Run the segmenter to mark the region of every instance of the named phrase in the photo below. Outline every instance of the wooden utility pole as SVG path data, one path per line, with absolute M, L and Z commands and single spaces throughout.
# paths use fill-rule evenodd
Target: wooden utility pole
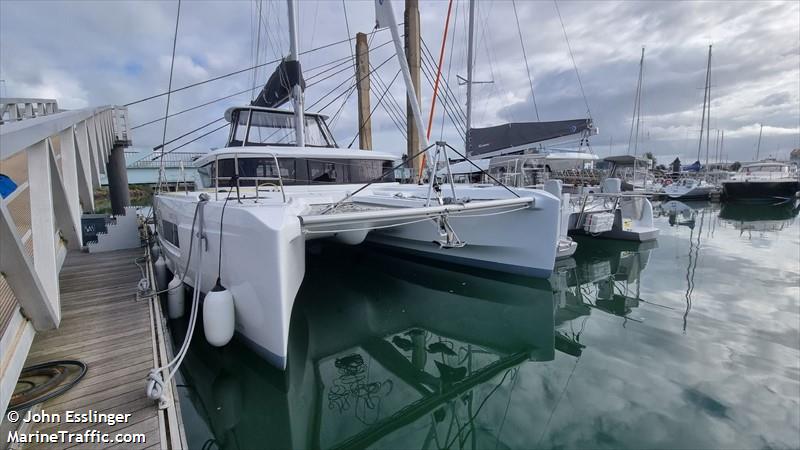
M 363 33 L 357 33 L 356 38 L 356 67 L 358 106 L 359 134 L 359 149 L 372 150 L 372 140 L 370 110 L 370 80 L 369 57 L 369 49 L 367 39 L 367 35 Z
M 421 106 L 420 79 L 420 28 L 419 7 L 418 0 L 405 0 L 404 30 L 405 34 L 405 50 L 412 81 L 417 97 L 416 102 Z M 420 151 L 420 144 L 419 135 L 409 100 L 407 98 L 407 154 L 409 159 Z M 413 161 L 413 167 L 409 167 L 412 172 L 412 178 L 416 177 L 421 166 L 422 158 L 415 158 Z

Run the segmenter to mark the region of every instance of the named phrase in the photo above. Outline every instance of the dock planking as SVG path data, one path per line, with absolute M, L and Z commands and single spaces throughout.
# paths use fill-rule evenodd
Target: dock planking
M 87 444 L 64 443 L 54 446 L 50 444 L 27 444 L 25 448 L 171 448 L 173 442 L 186 442 L 181 430 L 167 430 L 168 425 L 177 421 L 166 419 L 156 404 L 145 395 L 145 378 L 159 359 L 153 308 L 148 300 L 136 300 L 137 284 L 143 273 L 134 260 L 144 254 L 141 248 L 94 254 L 70 251 L 60 274 L 60 296 L 62 311 L 62 320 L 58 329 L 37 334 L 26 362 L 26 366 L 54 360 L 75 359 L 88 364 L 87 374 L 76 386 L 59 396 L 46 401 L 40 408 L 48 413 L 57 413 L 63 418 L 66 410 L 82 413 L 92 410 L 103 413 L 131 414 L 129 421 L 111 426 L 104 423 L 48 423 L 34 424 L 28 432 L 52 433 L 58 431 L 78 433 L 91 429 L 110 434 L 127 433 L 141 433 L 147 438 L 143 444 Z

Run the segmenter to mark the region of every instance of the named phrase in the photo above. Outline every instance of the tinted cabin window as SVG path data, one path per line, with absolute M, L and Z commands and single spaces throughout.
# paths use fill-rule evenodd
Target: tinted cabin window
M 285 185 L 334 184 L 357 184 L 378 181 L 388 182 L 395 181 L 394 173 L 389 170 L 394 166 L 391 161 L 364 159 L 353 159 L 279 158 L 278 163 L 282 180 Z M 278 171 L 275 167 L 274 158 L 238 158 L 238 166 L 239 182 L 240 186 L 253 186 L 257 183 L 278 182 Z M 219 187 L 228 186 L 230 178 L 236 174 L 234 159 L 222 159 L 218 161 L 219 167 Z M 213 162 L 203 167 L 203 173 L 208 173 L 211 178 L 211 186 L 216 172 Z M 386 172 L 390 172 L 382 178 L 379 178 Z
M 308 171 L 311 184 L 327 184 L 346 183 L 344 179 L 345 165 L 340 161 L 308 160 Z

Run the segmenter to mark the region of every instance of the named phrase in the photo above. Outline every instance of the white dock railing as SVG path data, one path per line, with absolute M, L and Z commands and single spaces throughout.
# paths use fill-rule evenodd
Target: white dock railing
M 59 109 L 56 100 L 52 99 L 18 98 L 0 98 L 0 124 L 10 121 L 15 121 L 59 113 Z
M 55 101 L 36 99 L 3 99 L 4 115 L 11 104 L 18 113 L 18 105 L 23 104 L 29 113 L 36 103 L 36 114 L 26 114 L 0 124 L 0 172 L 18 184 L 16 190 L 0 200 L 0 411 L 5 410 L 36 331 L 58 327 L 61 318 L 58 276 L 68 249 L 79 249 L 82 245 L 81 212 L 94 210 L 93 189 L 100 186 L 100 177 L 114 145 L 130 145 L 130 134 L 125 109 L 108 106 L 70 111 L 58 111 Z

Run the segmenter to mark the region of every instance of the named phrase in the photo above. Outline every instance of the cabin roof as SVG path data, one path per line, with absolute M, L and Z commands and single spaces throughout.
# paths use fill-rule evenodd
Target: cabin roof
M 228 108 L 225 112 L 224 116 L 227 122 L 231 122 L 232 115 L 233 111 L 242 110 L 248 110 L 261 111 L 280 114 L 293 116 L 295 111 L 276 108 L 263 107 L 257 106 L 247 105 L 242 106 L 236 106 Z M 328 119 L 328 116 L 319 113 L 309 112 L 307 111 L 303 113 L 307 116 L 321 117 L 324 121 Z
M 196 163 L 197 167 L 203 166 L 217 159 L 229 159 L 235 156 L 250 158 L 269 157 L 274 156 L 278 158 L 309 158 L 332 159 L 363 159 L 386 160 L 400 160 L 398 156 L 387 153 L 366 150 L 313 147 L 260 146 L 244 146 L 240 147 L 225 147 L 214 150 L 197 159 Z

